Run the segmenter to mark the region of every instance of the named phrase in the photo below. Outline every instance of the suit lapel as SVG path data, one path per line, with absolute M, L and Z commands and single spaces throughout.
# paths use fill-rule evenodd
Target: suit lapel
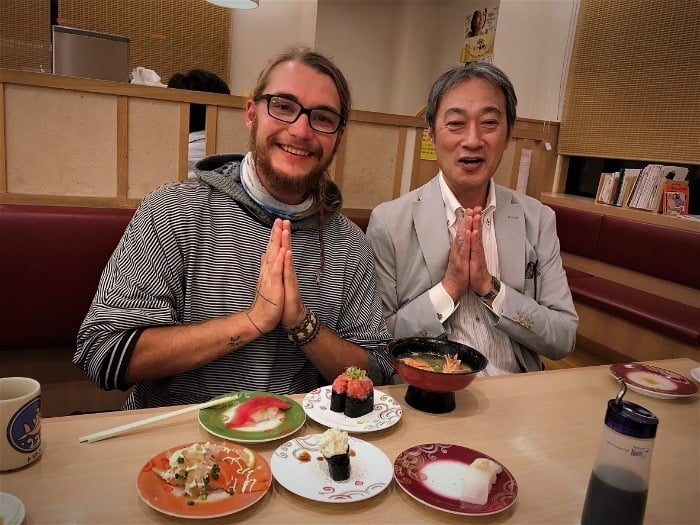
M 499 186 L 496 186 L 497 205 L 494 216 L 498 248 L 501 280 L 517 290 L 521 290 L 524 281 L 526 264 L 525 257 L 526 249 L 524 244 L 526 239 L 524 211 L 521 205 L 512 203 L 509 194 L 499 191 Z
M 425 185 L 418 195 L 418 200 L 413 203 L 413 220 L 417 237 L 433 286 L 442 279 L 447 265 L 450 246 L 449 235 L 446 223 L 444 204 L 437 176 Z

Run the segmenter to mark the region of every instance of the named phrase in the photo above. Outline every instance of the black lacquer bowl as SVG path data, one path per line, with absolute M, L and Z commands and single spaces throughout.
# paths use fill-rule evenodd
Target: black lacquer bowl
M 487 358 L 475 349 L 466 345 L 444 339 L 413 337 L 399 339 L 389 342 L 388 348 L 393 358 L 395 370 L 408 385 L 405 400 L 412 407 L 422 411 L 433 413 L 443 413 L 453 411 L 456 405 L 454 392 L 467 387 L 475 378 L 477 373 L 483 370 L 487 364 Z M 404 363 L 399 358 L 412 352 L 423 352 L 435 354 L 457 356 L 463 364 L 472 369 L 453 373 L 445 373 L 420 369 Z

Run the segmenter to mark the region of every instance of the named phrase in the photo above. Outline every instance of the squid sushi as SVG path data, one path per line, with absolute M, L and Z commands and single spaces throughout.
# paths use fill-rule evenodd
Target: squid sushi
M 356 418 L 372 412 L 374 407 L 374 392 L 372 380 L 367 376 L 365 371 L 351 366 L 346 372 L 349 378 L 347 383 L 344 413 L 347 417 Z
M 330 477 L 335 481 L 344 481 L 350 478 L 350 454 L 348 432 L 335 428 L 331 428 L 318 436 L 318 440 L 319 450 L 325 459 L 328 466 Z

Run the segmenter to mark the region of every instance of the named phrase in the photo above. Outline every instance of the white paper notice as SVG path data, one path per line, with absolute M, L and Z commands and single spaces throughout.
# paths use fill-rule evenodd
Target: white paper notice
M 532 150 L 528 149 L 523 149 L 521 153 L 516 189 L 519 192 L 525 194 L 527 193 L 527 188 L 529 176 L 531 161 L 532 154 Z

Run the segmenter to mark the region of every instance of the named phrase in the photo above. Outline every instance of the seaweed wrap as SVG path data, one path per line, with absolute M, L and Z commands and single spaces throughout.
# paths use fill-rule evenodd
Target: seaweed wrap
M 341 374 L 332 382 L 330 409 L 335 412 L 344 412 L 346 403 L 346 398 L 347 384 L 349 379 L 346 371 Z
M 365 371 L 355 367 L 350 367 L 345 371 L 348 377 L 344 413 L 347 417 L 356 418 L 366 414 L 372 412 L 374 407 L 374 390 L 372 380 L 367 376 Z
M 318 436 L 318 440 L 319 450 L 325 459 L 328 466 L 330 478 L 335 481 L 344 481 L 350 478 L 350 454 L 348 432 L 335 428 L 331 428 Z

